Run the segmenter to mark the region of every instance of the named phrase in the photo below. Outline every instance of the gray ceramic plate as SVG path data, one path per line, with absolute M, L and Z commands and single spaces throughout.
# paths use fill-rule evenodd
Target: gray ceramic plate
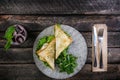
M 77 66 L 74 71 L 74 73 L 68 75 L 66 72 L 59 72 L 59 69 L 56 65 L 55 70 L 50 69 L 50 68 L 45 66 L 42 61 L 40 61 L 35 53 L 36 47 L 39 40 L 41 38 L 45 36 L 52 35 L 54 34 L 54 26 L 51 26 L 45 29 L 40 33 L 35 41 L 33 49 L 33 55 L 35 63 L 40 71 L 47 76 L 52 78 L 59 79 L 63 79 L 71 77 L 76 74 L 81 70 L 84 65 L 86 61 L 87 55 L 87 46 L 85 40 L 81 34 L 75 29 L 69 26 L 65 25 L 61 25 L 61 28 L 71 36 L 73 40 L 73 42 L 70 46 L 68 50 L 69 53 L 74 55 L 74 56 L 78 57 L 77 62 L 78 65 Z

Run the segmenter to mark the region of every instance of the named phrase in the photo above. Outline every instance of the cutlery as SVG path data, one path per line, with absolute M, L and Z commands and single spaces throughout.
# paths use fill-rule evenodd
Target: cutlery
M 103 38 L 104 29 L 100 29 L 98 33 L 98 37 L 99 47 L 100 57 L 100 61 L 99 59 L 100 63 L 100 66 L 98 67 L 103 68 L 103 58 L 102 54 L 103 56 L 102 51 Z
M 97 60 L 96 56 L 97 52 L 96 48 L 97 42 L 97 32 L 95 27 L 93 28 L 94 30 L 93 29 L 94 33 L 93 35 L 95 36 L 93 37 L 94 43 L 94 67 L 97 67 Z

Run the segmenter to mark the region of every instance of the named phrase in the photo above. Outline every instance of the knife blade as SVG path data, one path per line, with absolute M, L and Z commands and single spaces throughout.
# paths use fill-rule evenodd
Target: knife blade
M 96 56 L 97 52 L 96 50 L 97 40 L 97 32 L 95 27 L 93 28 L 94 34 L 93 33 L 94 37 L 93 35 L 94 47 L 94 67 L 97 67 L 97 60 Z

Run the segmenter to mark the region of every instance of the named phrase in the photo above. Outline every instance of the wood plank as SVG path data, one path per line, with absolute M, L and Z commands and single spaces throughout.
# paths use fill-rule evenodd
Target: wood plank
M 7 51 L 6 51 L 2 48 L 0 48 L 0 61 L 1 65 L 3 63 L 12 63 L 10 64 L 14 63 L 18 63 L 16 64 L 21 63 L 34 63 L 33 56 L 33 51 L 32 50 L 34 49 L 30 48 L 12 48 Z M 120 48 L 109 48 L 108 61 L 109 64 L 119 64 L 120 62 Z M 92 58 L 91 60 L 92 57 L 91 56 L 91 48 L 88 48 L 88 55 L 86 63 L 91 63 Z
M 120 32 L 108 32 L 108 47 L 120 47 Z M 29 48 L 33 47 L 34 42 L 36 38 L 40 32 L 28 32 L 28 38 L 23 44 L 15 46 L 14 45 L 11 47 L 16 47 L 14 48 L 18 47 L 22 48 L 25 47 L 29 47 Z M 91 47 L 92 41 L 91 43 L 92 39 L 92 33 L 90 32 L 81 32 L 81 33 L 84 37 L 87 43 L 87 46 L 90 47 Z M 6 42 L 6 41 L 4 38 L 3 40 L 4 32 L 1 32 L 0 35 L 0 43 L 1 41 L 0 46 L 1 47 L 3 48 Z
M 120 47 L 120 32 L 108 32 L 108 47 Z M 85 39 L 89 48 L 90 47 L 92 46 L 92 33 L 90 32 L 81 32 Z
M 120 14 L 120 1 L 118 0 L 90 0 L 68 0 L 70 1 L 64 0 L 43 0 L 45 1 L 41 0 L 21 0 L 23 1 L 19 0 L 0 0 L 0 14 Z
M 0 31 L 4 31 L 8 28 L 7 27 L 13 24 L 20 24 L 24 25 L 27 30 L 30 31 L 40 31 L 44 29 L 49 26 L 53 25 L 57 23 L 68 25 L 69 25 L 80 31 L 92 31 L 92 26 L 96 23 L 103 23 L 107 24 L 108 28 L 108 31 L 120 31 L 120 16 L 30 16 L 20 15 L 22 16 L 16 15 L 0 15 Z
M 120 48 L 108 48 L 108 63 L 111 64 L 116 64 L 114 63 L 119 64 L 120 64 Z M 92 52 L 92 48 L 88 48 L 88 53 L 87 62 L 85 63 L 92 63 L 92 54 L 91 56 Z
M 2 48 L 0 48 L 0 63 L 34 63 L 33 58 L 33 51 L 32 50 L 34 49 L 30 48 L 12 48 L 7 51 L 6 51 Z
M 1 71 L 0 76 L 1 76 L 0 79 L 3 80 L 9 79 L 10 80 L 27 80 L 25 79 L 30 80 L 42 80 L 40 79 L 45 80 L 51 80 L 51 79 L 52 78 L 49 78 L 40 72 L 36 66 L 34 65 L 36 64 L 4 64 L 0 65 L 0 73 Z M 72 77 L 65 80 L 77 80 L 81 79 L 90 80 L 96 79 L 94 80 L 106 80 L 110 79 L 119 80 L 120 78 L 120 65 L 118 64 L 112 64 L 114 65 L 110 64 L 108 66 L 108 71 L 103 73 L 102 72 L 100 73 L 95 72 L 97 73 L 95 73 L 91 72 L 91 64 L 86 64 L 79 73 Z M 52 79 L 53 80 L 54 80 L 56 79 Z

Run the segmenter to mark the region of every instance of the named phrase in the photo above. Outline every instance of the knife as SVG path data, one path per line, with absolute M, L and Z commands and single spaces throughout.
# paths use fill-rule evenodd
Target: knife
M 96 48 L 97 42 L 97 34 L 95 26 L 93 29 L 94 33 L 93 36 L 94 34 L 93 38 L 94 42 L 94 67 L 97 67 L 97 60 L 96 56 L 97 52 Z

